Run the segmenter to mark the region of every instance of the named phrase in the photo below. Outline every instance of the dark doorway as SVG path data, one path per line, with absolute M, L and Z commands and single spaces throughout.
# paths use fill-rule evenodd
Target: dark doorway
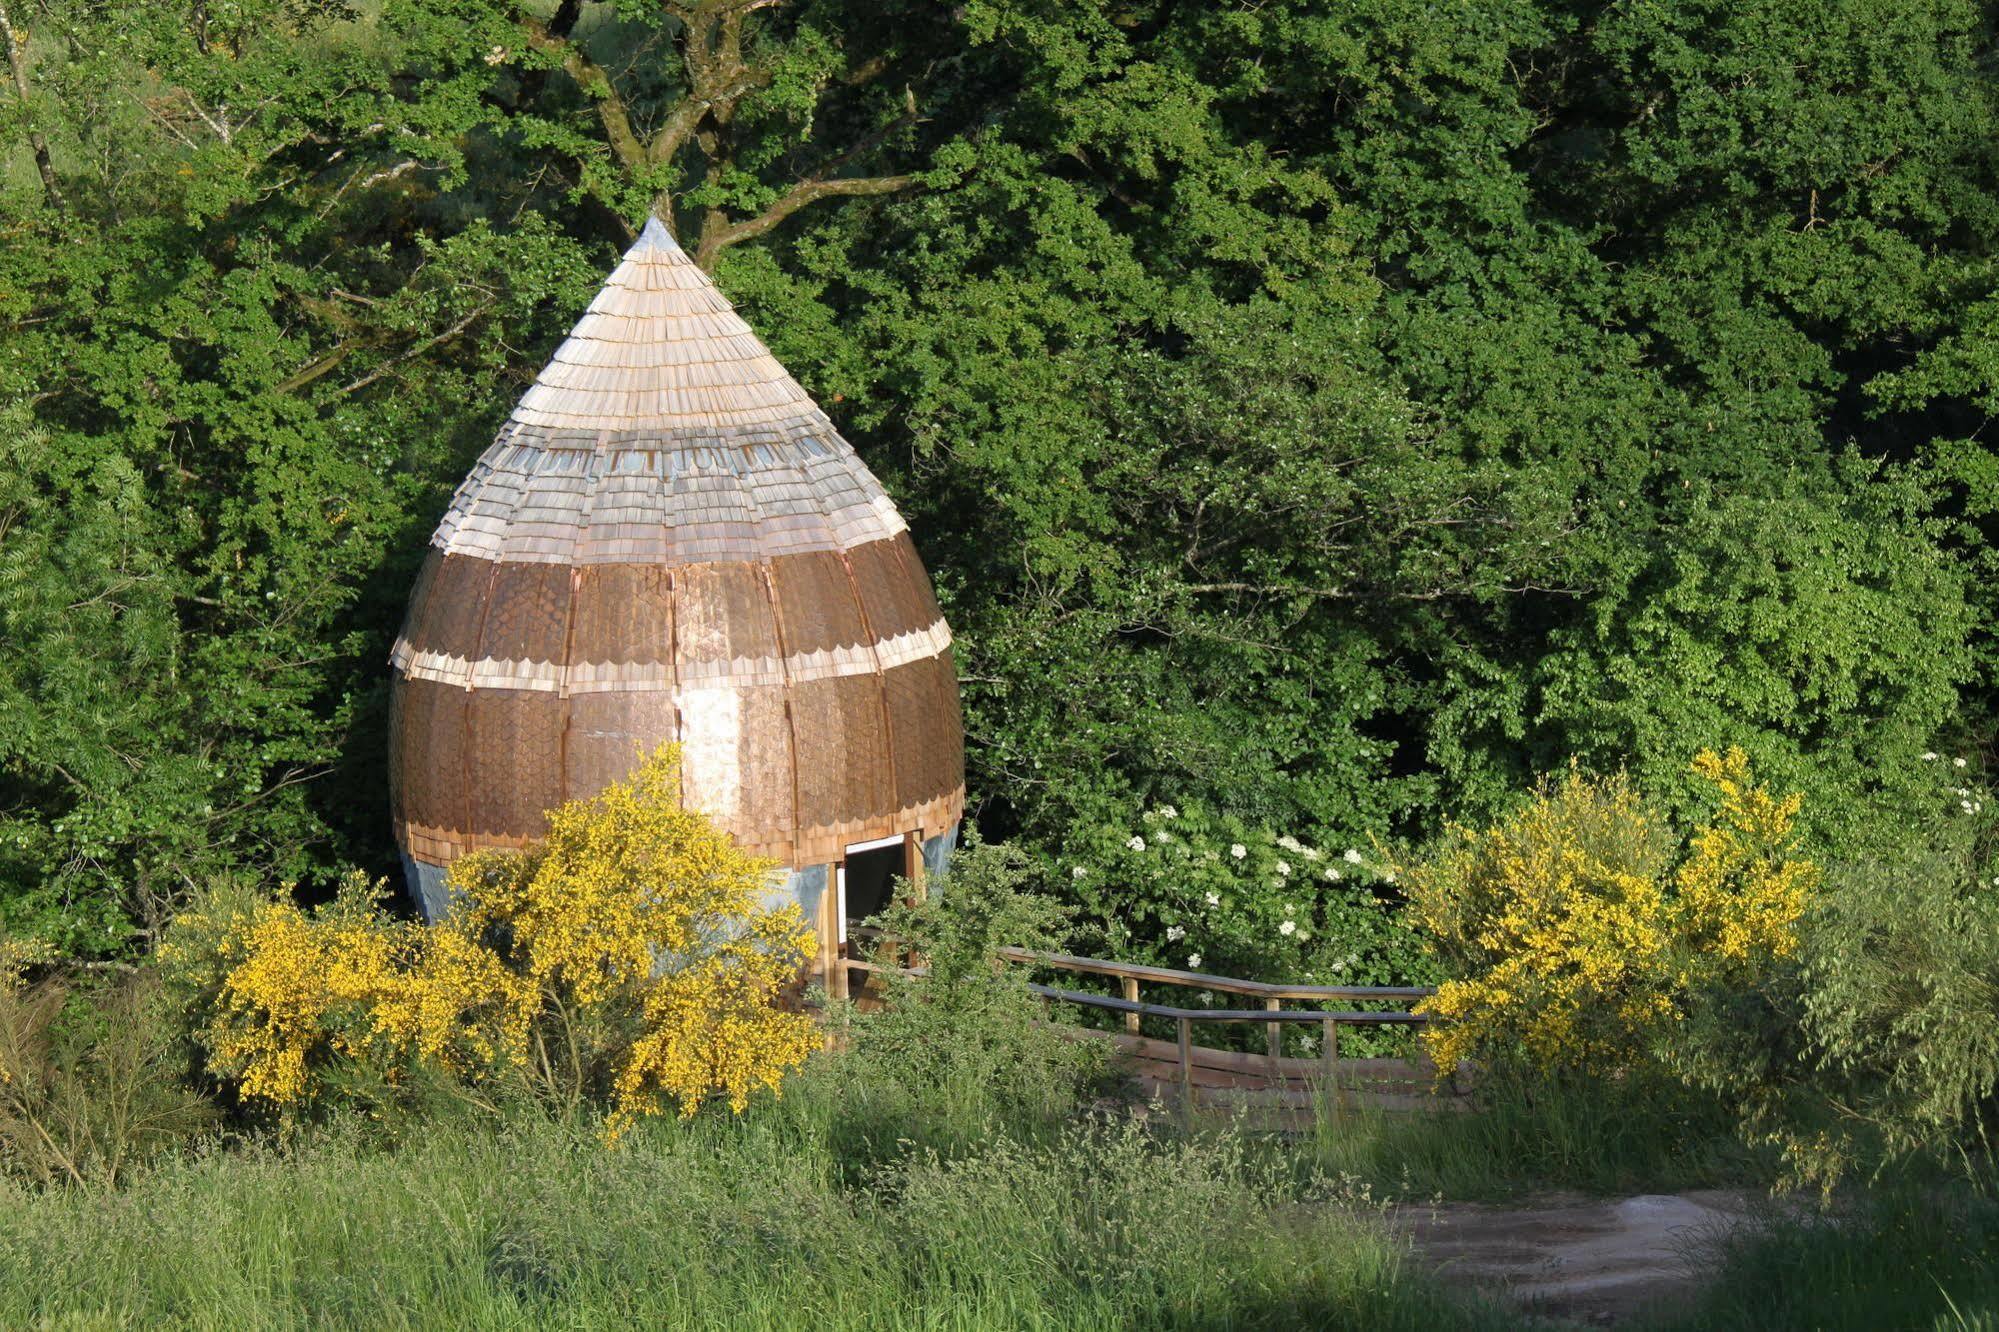
M 858 922 L 877 914 L 890 904 L 893 881 L 905 871 L 905 847 L 899 842 L 893 845 L 866 850 L 849 852 L 845 860 L 845 915 L 848 922 Z

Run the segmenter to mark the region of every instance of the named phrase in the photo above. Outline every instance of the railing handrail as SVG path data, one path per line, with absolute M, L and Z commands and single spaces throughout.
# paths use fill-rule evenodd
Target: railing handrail
M 1030 991 L 1043 997 L 1106 1010 L 1171 1020 L 1196 1022 L 1305 1023 L 1322 1024 L 1329 1021 L 1347 1025 L 1422 1025 L 1428 1021 L 1425 1015 L 1400 1011 L 1338 1011 L 1307 1009 L 1188 1009 L 1083 992 L 1057 989 L 1030 983 Z
M 1433 987 L 1389 987 L 1302 985 L 1265 982 L 1148 965 L 1091 958 L 1008 946 L 998 949 L 998 955 L 1010 961 L 1047 966 L 1061 970 L 1270 999 L 1320 1000 L 1331 999 L 1386 1000 L 1420 1000 L 1436 993 Z M 881 930 L 868 926 L 851 926 L 849 933 L 856 938 L 873 939 L 881 937 Z
M 999 955 L 1010 960 L 1038 964 L 1065 970 L 1272 999 L 1423 999 L 1434 994 L 1434 988 L 1313 985 L 1272 983 L 1145 965 L 1007 947 L 999 950 Z
M 1087 992 L 1061 989 L 1030 982 L 1026 989 L 1040 997 L 1127 1014 L 1177 1021 L 1184 1020 L 1193 1022 L 1306 1023 L 1336 1022 L 1345 1025 L 1421 1025 L 1427 1021 L 1426 1015 L 1396 1011 L 1338 1011 L 1314 1009 L 1217 1009 L 1183 1008 Z M 895 966 L 850 958 L 844 965 L 853 970 L 919 977 L 929 974 L 926 967 Z
M 1044 999 L 1122 1014 L 1126 1048 L 1145 1049 L 1140 1021 L 1149 1018 L 1171 1022 L 1176 1029 L 1174 1056 L 1182 1114 L 1192 1113 L 1195 1103 L 1195 1024 L 1238 1023 L 1265 1024 L 1269 1077 L 1283 1078 L 1281 1024 L 1318 1023 L 1324 1034 L 1318 1057 L 1326 1079 L 1336 1078 L 1339 1066 L 1339 1035 L 1341 1026 L 1423 1026 L 1429 1015 L 1411 1011 L 1346 1011 L 1282 1007 L 1283 1000 L 1418 1000 L 1436 993 L 1429 987 L 1387 987 L 1287 985 L 1005 946 L 997 954 L 1006 961 L 1118 978 L 1124 997 L 1057 988 L 1029 981 L 1026 989 Z M 1253 1009 L 1190 1008 L 1146 1002 L 1137 998 L 1141 981 L 1262 998 L 1264 1007 Z M 843 967 L 866 972 L 920 976 L 928 974 L 928 967 L 843 958 Z M 855 937 L 881 939 L 881 930 L 862 926 L 851 929 Z

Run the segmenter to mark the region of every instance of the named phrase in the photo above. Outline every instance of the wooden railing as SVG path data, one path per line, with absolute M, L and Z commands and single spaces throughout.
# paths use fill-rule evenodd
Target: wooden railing
M 1124 1015 L 1123 1032 L 1135 1042 L 1142 1036 L 1142 1020 L 1149 1018 L 1172 1023 L 1176 1034 L 1177 1078 L 1183 1103 L 1192 1105 L 1196 1060 L 1193 1034 L 1196 1024 L 1263 1024 L 1266 1029 L 1266 1057 L 1272 1079 L 1278 1078 L 1282 1027 L 1287 1024 L 1316 1024 L 1321 1032 L 1319 1059 L 1323 1077 L 1331 1077 L 1338 1067 L 1340 1027 L 1420 1027 L 1429 1019 L 1416 1012 L 1283 1007 L 1286 1002 L 1398 1002 L 1411 1005 L 1435 992 L 1427 987 L 1332 986 L 1275 983 L 1017 948 L 1002 948 L 999 957 L 1020 964 L 1115 979 L 1120 983 L 1121 997 L 1031 983 L 1029 989 L 1044 999 Z M 1190 1008 L 1141 1000 L 1140 985 L 1169 986 L 1260 999 L 1260 1008 Z M 923 974 L 923 969 L 848 958 L 846 968 L 867 973 L 893 971 L 913 975 Z M 861 940 L 879 939 L 879 930 L 856 926 L 850 933 Z

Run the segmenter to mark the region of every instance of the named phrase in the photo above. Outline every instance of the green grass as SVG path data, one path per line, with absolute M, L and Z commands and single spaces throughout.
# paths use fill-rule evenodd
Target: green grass
M 1511 1326 L 1510 1320 L 1448 1299 L 1416 1277 L 1372 1206 L 1227 1133 L 1186 1139 L 1152 1135 L 1139 1124 L 1076 1123 L 898 1152 L 855 1131 L 837 1079 L 819 1078 L 747 1116 L 649 1125 L 617 1151 L 606 1151 L 591 1128 L 522 1115 L 497 1125 L 440 1120 L 393 1150 L 371 1145 L 349 1126 L 296 1146 L 219 1150 L 166 1163 L 123 1191 L 0 1195 L 0 1326 L 612 1328 L 1468 1328 Z M 857 1164 L 835 1146 L 874 1142 L 873 1158 Z
M 1577 1089 L 1495 1094 L 1479 1111 L 1421 1115 L 1344 1111 L 1304 1138 L 1246 1137 L 1227 1127 L 1185 1135 L 1131 1121 L 997 1116 L 965 1089 L 915 1096 L 837 1060 L 820 1060 L 781 1102 L 760 1102 L 749 1115 L 646 1124 L 616 1151 L 604 1148 L 594 1124 L 561 1122 L 524 1109 L 503 1120 L 440 1116 L 401 1125 L 397 1142 L 352 1115 L 291 1144 L 212 1146 L 161 1164 L 121 1190 L 36 1191 L 0 1183 L 0 1327 L 990 1329 L 1512 1328 L 1521 1320 L 1448 1294 L 1417 1268 L 1381 1213 L 1382 1197 L 1515 1197 L 1542 1187 L 1660 1188 L 1743 1180 L 1690 1111 Z M 1672 1328 L 1999 1329 L 1999 1204 L 1975 1188 L 1931 1176 L 1849 1199 L 1828 1219 L 1784 1211 L 1731 1245 L 1713 1291 Z M 1643 1137 L 1676 1126 L 1685 1132 L 1671 1149 Z
M 1301 1150 L 1308 1166 L 1330 1174 L 1358 1177 L 1398 1196 L 1503 1201 L 1536 1191 L 1571 1190 L 1607 1195 L 1766 1184 L 1770 1166 L 1742 1148 L 1724 1106 L 1676 1087 L 1621 1087 L 1588 1080 L 1516 1082 L 1490 1079 L 1468 1104 L 1441 1098 L 1435 1111 L 1386 1110 L 1325 1100 L 1317 1107 Z
M 1520 1319 L 1448 1293 L 1416 1264 L 1383 1213 L 1384 1200 L 1519 1200 L 1551 1188 L 1615 1194 L 1766 1182 L 1768 1167 L 1734 1147 L 1722 1106 L 1619 1084 L 1487 1084 L 1469 1108 L 1404 1113 L 1324 1104 L 1307 1134 L 1253 1136 L 1222 1120 L 1179 1131 L 1172 1115 L 1087 1117 L 1078 1107 L 1106 1090 L 1022 1060 L 911 1067 L 941 1048 L 923 1033 L 813 1062 L 781 1101 L 642 1126 L 618 1150 L 606 1150 L 594 1121 L 562 1122 L 528 1107 L 478 1119 L 434 1099 L 386 1124 L 352 1109 L 290 1143 L 206 1141 L 116 1188 L 32 1189 L 0 1178 L 0 1327 L 990 1329 L 1510 1328 Z M 1999 1328 L 1999 1206 L 1973 1187 L 1931 1176 L 1849 1201 L 1830 1223 L 1786 1213 L 1732 1245 L 1714 1290 L 1678 1328 Z
M 1999 1327 L 1999 1206 L 1984 1188 L 1971 1186 L 1962 1177 L 1901 1184 L 1845 1198 L 1824 1214 L 1795 1209 L 1736 1239 L 1727 1249 L 1716 1286 L 1674 1328 L 1695 1332 L 1711 1329 L 1809 1328 L 1835 1332 L 1898 1332 L 1905 1329 L 1944 1332 L 1992 1332 Z

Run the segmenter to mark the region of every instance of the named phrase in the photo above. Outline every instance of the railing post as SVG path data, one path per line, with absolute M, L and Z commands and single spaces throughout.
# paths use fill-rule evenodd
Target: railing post
M 1322 1018 L 1322 1058 L 1325 1075 L 1329 1083 L 1336 1077 L 1338 1057 L 1338 1022 L 1334 1017 Z
M 1282 1024 L 1274 1021 L 1266 1024 L 1266 1047 L 1270 1065 L 1269 1076 L 1274 1082 L 1278 1075 L 1277 1062 L 1282 1052 Z M 1264 1004 L 1266 1011 L 1276 1012 L 1281 1010 L 1281 1000 L 1276 998 L 1267 998 Z
M 1127 976 L 1121 978 L 1122 995 L 1125 1000 L 1135 1003 L 1139 1001 L 1139 988 L 1137 979 Z M 1141 1030 L 1141 1015 L 1135 1011 L 1125 1014 L 1125 1028 L 1128 1034 L 1139 1035 Z
M 1182 1115 L 1190 1117 L 1193 1109 L 1193 1103 L 1191 1019 L 1182 1016 L 1178 1020 L 1178 1048 Z

